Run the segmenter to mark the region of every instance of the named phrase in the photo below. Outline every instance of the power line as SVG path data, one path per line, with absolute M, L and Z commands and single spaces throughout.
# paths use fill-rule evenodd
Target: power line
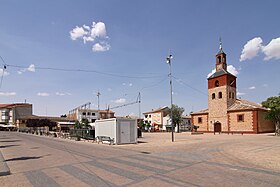
M 198 89 L 193 87 L 180 79 L 173 76 L 172 77 L 178 82 L 179 82 L 184 85 L 200 93 L 200 94 L 208 96 L 208 94 L 204 94 L 206 93 Z
M 156 78 L 165 76 L 166 75 L 149 76 L 133 76 L 123 75 L 111 73 L 105 72 L 94 70 L 76 69 L 59 68 L 49 67 L 40 67 L 36 66 L 36 69 L 45 70 L 59 71 L 70 72 L 79 72 L 90 73 L 94 73 L 104 75 L 115 77 L 127 78 L 138 79 L 143 79 Z M 6 64 L 7 67 L 16 68 L 25 68 L 23 69 L 29 68 L 25 66 Z
M 4 60 L 0 54 L 0 57 L 3 63 L 3 67 L 2 72 L 0 86 L 0 90 L 2 88 L 3 78 L 5 73 L 6 65 L 5 61 Z

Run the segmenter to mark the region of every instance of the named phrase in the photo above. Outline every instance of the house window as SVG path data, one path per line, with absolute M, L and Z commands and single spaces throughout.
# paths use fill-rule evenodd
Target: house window
M 86 115 L 86 112 L 83 112 L 82 115 Z
M 149 118 L 151 118 L 151 115 L 149 115 Z
M 219 92 L 219 98 L 222 98 L 222 92 Z
M 212 99 L 215 99 L 215 93 L 212 94 Z
M 88 112 L 87 115 L 90 115 L 90 112 Z
M 237 121 L 240 122 L 244 122 L 244 114 L 241 114 L 237 115 Z
M 215 82 L 215 87 L 219 87 L 219 81 L 217 79 Z
M 198 123 L 202 123 L 202 117 L 198 117 Z
M 145 118 L 148 118 L 148 115 L 145 115 Z
M 92 116 L 95 116 L 95 113 L 92 113 Z
M 93 124 L 96 120 L 97 119 L 91 119 L 91 121 Z

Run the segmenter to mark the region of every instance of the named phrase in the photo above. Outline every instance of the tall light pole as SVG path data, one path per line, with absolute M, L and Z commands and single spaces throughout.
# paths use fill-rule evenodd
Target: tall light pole
M 173 118 L 172 120 L 173 116 L 172 108 L 173 102 L 173 98 L 172 83 L 172 77 L 171 64 L 171 60 L 173 57 L 170 53 L 166 59 L 167 64 L 169 64 L 169 70 L 170 86 L 170 93 L 171 101 L 170 116 L 171 125 L 172 137 L 172 142 L 174 142 L 174 131 Z
M 100 109 L 99 100 L 100 95 L 101 95 L 99 91 L 98 91 L 97 95 L 98 99 L 98 113 Z

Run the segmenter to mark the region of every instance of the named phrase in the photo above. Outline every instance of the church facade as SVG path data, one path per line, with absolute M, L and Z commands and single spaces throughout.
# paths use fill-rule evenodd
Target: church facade
M 226 55 L 223 51 L 220 43 L 220 48 L 218 53 L 216 55 L 216 72 L 209 77 L 208 78 L 208 109 L 202 110 L 191 114 L 192 118 L 192 123 L 196 126 L 200 126 L 196 131 L 205 132 L 214 132 L 237 133 L 257 133 L 274 132 L 274 124 L 270 121 L 265 119 L 265 113 L 269 110 L 256 103 L 244 100 L 237 99 L 237 86 L 236 79 L 238 78 L 227 71 L 227 62 Z

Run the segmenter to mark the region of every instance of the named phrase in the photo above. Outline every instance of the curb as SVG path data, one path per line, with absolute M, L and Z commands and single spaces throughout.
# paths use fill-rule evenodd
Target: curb
M 4 158 L 0 150 L 0 176 L 4 176 L 12 174 L 10 172 L 10 170 L 8 166 L 6 163 Z

